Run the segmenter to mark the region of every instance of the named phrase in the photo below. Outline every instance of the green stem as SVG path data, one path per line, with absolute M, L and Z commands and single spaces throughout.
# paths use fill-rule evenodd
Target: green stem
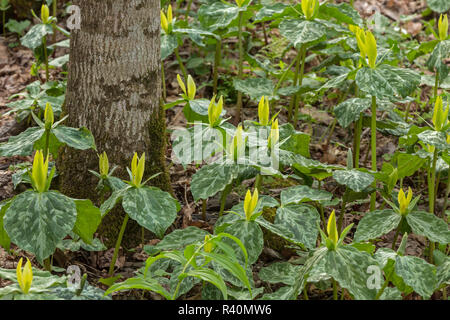
M 435 100 L 436 99 L 438 95 L 439 79 L 439 71 L 437 71 L 435 77 L 434 95 Z
M 409 102 L 406 109 L 404 121 L 407 123 L 409 118 L 410 107 L 411 107 L 412 102 L 413 101 Z
M 273 92 L 273 96 L 276 96 L 277 93 L 279 88 L 280 88 L 286 77 L 289 72 L 295 63 L 296 63 L 297 59 L 294 59 L 291 64 L 287 67 L 281 76 Z M 274 107 L 275 101 L 274 99 L 271 103 L 271 114 L 274 114 Z
M 346 208 L 346 199 L 344 198 L 342 202 L 342 206 L 341 211 L 338 222 L 338 226 L 337 228 L 339 235 L 341 234 L 342 230 L 343 223 L 343 219 L 345 214 Z
M 191 9 L 192 1 L 193 0 L 189 0 L 186 11 L 185 16 L 185 20 L 188 21 L 189 14 Z
M 355 127 L 355 135 L 354 154 L 354 168 L 359 168 L 360 156 L 361 137 L 362 129 L 363 114 L 361 112 L 359 120 L 356 122 Z
M 119 234 L 117 239 L 115 248 L 112 260 L 110 265 L 109 272 L 109 276 L 112 277 L 114 273 L 114 269 L 115 265 L 118 255 L 121 244 L 126 227 L 129 218 L 128 214 L 125 214 L 125 215 Z
M 306 283 L 303 290 L 304 298 L 304 300 L 309 300 L 308 294 L 307 292 L 308 288 L 308 284 Z
M 261 174 L 258 174 L 255 180 L 255 185 L 254 183 L 256 190 L 257 188 L 259 192 L 261 192 L 262 178 L 263 178 Z
M 184 65 L 180 56 L 178 47 L 176 48 L 175 48 L 174 52 L 176 56 L 176 58 L 179 64 L 179 66 L 182 72 L 183 76 L 186 82 L 188 77 L 186 69 Z
M 228 195 L 231 191 L 233 183 L 233 182 L 226 186 L 222 193 L 220 204 L 219 218 L 220 217 L 224 214 L 223 213 L 225 208 L 226 200 Z
M 301 86 L 303 82 L 305 66 L 306 54 L 306 46 L 304 43 L 301 48 L 302 54 L 301 68 L 300 72 L 299 81 L 299 86 Z M 299 108 L 300 101 L 300 94 L 296 93 L 297 98 L 295 100 L 295 109 L 293 123 L 294 127 L 298 126 L 297 125 Z
M 162 93 L 163 101 L 166 102 L 167 100 L 166 82 L 165 77 L 165 72 L 164 63 L 165 62 L 161 61 L 161 71 L 162 89 Z
M 375 96 L 372 96 L 372 103 L 371 110 L 372 114 L 371 123 L 371 147 L 372 167 L 372 171 L 376 172 L 377 170 L 377 164 L 376 143 L 377 124 L 376 121 L 377 102 Z M 370 210 L 373 211 L 375 210 L 376 195 L 376 191 L 374 191 L 371 195 Z M 376 179 L 373 183 L 373 187 L 376 188 Z
M 293 86 L 297 86 L 298 84 L 299 75 L 301 66 L 302 54 L 302 48 L 300 48 L 297 54 L 297 56 L 295 60 L 296 65 L 294 75 L 293 82 Z M 288 111 L 288 121 L 292 122 L 292 118 L 294 109 L 294 107 L 296 104 L 297 95 L 295 93 L 292 97 L 290 105 Z
M 394 236 L 393 242 L 392 245 L 392 250 L 395 250 L 396 245 L 400 232 L 400 227 L 398 227 Z
M 48 130 L 46 129 L 44 133 L 45 135 L 45 147 L 43 153 L 44 159 L 46 159 L 49 152 L 49 142 L 50 134 L 50 130 Z
M 433 160 L 431 170 L 431 177 L 429 183 L 429 210 L 431 214 L 434 214 L 435 206 L 435 195 L 436 173 L 436 166 L 438 154 L 438 152 L 437 148 L 435 148 L 433 156 Z M 429 260 L 432 265 L 434 260 L 434 259 L 433 255 L 435 247 L 435 243 L 434 242 L 430 240 L 429 253 Z
M 379 300 L 384 291 L 388 285 L 391 277 L 392 277 L 394 270 L 394 268 L 393 267 L 391 271 L 388 275 L 383 285 L 378 292 L 375 298 L 375 300 Z
M 333 279 L 333 298 L 334 300 L 338 300 L 338 296 L 337 283 L 335 279 Z
M 57 0 L 53 0 L 53 17 L 56 19 L 57 13 Z M 56 41 L 56 21 L 57 20 L 55 20 L 52 27 L 53 29 L 53 41 L 51 42 L 55 43 Z M 55 51 L 54 52 L 55 54 Z
M 206 199 L 202 199 L 202 218 L 205 222 L 206 221 L 206 217 L 207 205 L 207 201 Z
M 239 11 L 238 26 L 238 37 L 239 55 L 238 74 L 238 78 L 242 80 L 243 78 L 243 66 L 244 54 L 242 37 L 243 19 L 243 11 Z M 237 122 L 241 122 L 242 120 L 242 92 L 238 90 L 237 105 Z
M 216 47 L 215 58 L 213 74 L 213 94 L 216 95 L 218 90 L 218 77 L 219 73 L 218 68 L 220 67 L 221 63 L 221 50 L 222 44 L 221 40 L 217 40 Z
M 44 35 L 43 40 L 44 54 L 44 58 L 45 68 L 46 78 L 45 82 L 49 81 L 49 69 L 48 60 L 47 43 L 47 37 L 45 36 Z
M 53 271 L 52 270 L 52 266 L 51 259 L 50 257 L 48 258 L 43 261 L 45 270 L 49 272 Z

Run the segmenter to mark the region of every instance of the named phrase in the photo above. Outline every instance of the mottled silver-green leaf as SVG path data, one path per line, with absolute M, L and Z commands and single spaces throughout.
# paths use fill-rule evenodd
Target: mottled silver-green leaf
M 355 98 L 351 98 L 341 103 L 334 108 L 334 112 L 339 123 L 343 128 L 347 128 L 351 123 L 355 122 L 360 119 L 360 114 L 366 110 L 371 106 L 371 99 Z
M 354 298 L 358 300 L 372 300 L 376 297 L 377 289 L 368 289 L 368 281 L 371 273 L 366 272 L 369 266 L 377 266 L 377 262 L 366 252 L 362 252 L 351 246 L 342 246 L 335 250 L 328 250 L 324 257 L 325 261 L 325 271 L 334 279 L 338 282 L 341 287 L 347 289 Z
M 34 26 L 27 32 L 27 34 L 20 39 L 22 45 L 32 50 L 33 50 L 42 45 L 43 43 L 42 39 L 45 36 L 53 33 L 52 25 L 50 24 L 38 24 Z
M 420 75 L 414 71 L 408 69 L 404 69 L 385 64 L 378 66 L 374 69 L 366 67 L 361 68 L 357 73 L 356 82 L 360 89 L 372 96 L 391 99 L 398 96 L 405 98 L 415 90 L 416 90 L 421 80 Z
M 433 130 L 427 130 L 422 132 L 417 135 L 420 140 L 424 143 L 429 145 L 434 146 L 440 150 L 445 150 L 450 148 L 450 145 L 446 143 L 446 138 L 447 138 L 445 133 Z
M 16 136 L 10 138 L 8 142 L 0 145 L 0 156 L 7 157 L 17 155 L 22 156 L 26 156 L 31 154 L 33 150 L 34 143 L 40 139 L 44 135 L 45 130 L 38 127 L 32 127 Z
M 202 229 L 195 227 L 190 226 L 184 229 L 178 229 L 165 236 L 163 240 L 156 245 L 155 248 L 162 251 L 167 250 L 172 250 L 179 249 L 191 244 L 204 241 L 205 236 L 209 234 L 208 232 Z
M 450 1 L 448 0 L 427 0 L 427 5 L 434 11 L 440 13 L 444 13 L 450 10 Z
M 192 176 L 191 186 L 191 190 L 194 200 L 197 201 L 201 199 L 207 199 L 213 196 L 224 189 L 228 185 L 238 176 L 239 172 L 237 166 L 233 165 L 213 163 L 214 164 L 205 165 Z
M 254 221 L 247 221 L 241 220 L 234 223 L 230 226 L 225 229 L 225 232 L 230 234 L 238 238 L 246 248 L 248 256 L 248 264 L 250 265 L 256 262 L 263 249 L 264 244 L 263 235 L 262 231 L 258 224 Z M 238 252 L 239 261 L 244 263 L 245 259 L 243 254 L 239 246 L 233 241 L 225 239 L 226 242 L 235 249 L 235 252 Z
M 292 286 L 285 286 L 272 293 L 268 293 L 263 296 L 260 300 L 291 300 L 294 293 L 294 290 Z
M 310 201 L 330 201 L 333 195 L 327 191 L 315 189 L 304 185 L 299 185 L 282 190 L 280 197 L 281 199 L 281 203 L 283 206 L 289 204 L 305 202 Z
M 264 78 L 249 78 L 244 80 L 238 79 L 233 79 L 234 88 L 239 91 L 250 96 L 251 99 L 255 100 L 259 100 L 263 96 L 272 96 L 275 87 L 273 83 L 270 79 Z
M 314 207 L 306 205 L 289 204 L 291 205 L 284 205 L 277 209 L 274 224 L 282 226 L 292 232 L 296 241 L 305 245 L 306 247 L 311 249 L 315 247 L 318 234 L 317 226 L 320 222 L 320 215 Z
M 447 257 L 443 263 L 437 267 L 437 275 L 438 287 L 444 284 L 450 284 L 450 258 Z
M 178 46 L 177 36 L 173 35 L 168 35 L 164 34 L 162 35 L 161 36 L 161 60 L 163 61 L 171 55 Z
M 10 205 L 10 201 L 6 201 L 4 202 L 0 202 L 0 246 L 4 248 L 5 250 L 9 251 L 11 242 L 9 237 L 4 228 L 4 224 L 3 219 L 7 209 L 8 209 Z
M 366 213 L 359 223 L 354 238 L 355 243 L 377 238 L 389 232 L 398 226 L 401 220 L 401 216 L 394 211 L 390 209 L 386 209 Z
M 51 130 L 52 132 L 60 142 L 67 144 L 69 147 L 80 150 L 86 150 L 91 148 L 96 150 L 95 142 L 94 138 L 92 134 L 87 128 L 83 127 L 78 129 L 76 128 L 72 128 L 64 126 L 59 126 Z
M 168 193 L 157 188 L 151 187 L 143 187 L 139 188 L 129 188 L 123 197 L 122 205 L 126 213 L 140 225 L 156 234 L 160 238 L 162 238 L 166 230 L 174 221 L 177 215 L 177 201 Z
M 444 244 L 450 243 L 450 232 L 448 228 L 448 224 L 443 220 L 433 214 L 423 211 L 413 211 L 406 216 L 406 219 L 413 232 L 416 234 L 421 235 L 426 237 L 432 241 L 437 242 Z
M 308 158 L 310 157 L 310 149 L 309 151 L 311 137 L 310 135 L 296 130 L 294 128 L 290 123 L 286 123 L 279 127 L 280 141 L 284 141 L 280 148 Z
M 373 175 L 356 169 L 349 170 L 337 170 L 333 172 L 333 177 L 339 184 L 344 185 L 357 192 L 361 192 L 373 183 L 374 179 Z
M 395 287 L 386 287 L 379 299 L 382 300 L 403 300 L 402 294 L 401 294 L 400 290 Z
M 97 229 L 101 221 L 101 213 L 100 209 L 94 206 L 90 200 L 74 200 L 76 206 L 77 212 L 77 219 L 73 230 L 86 244 L 91 244 L 93 240 L 93 236 Z
M 418 257 L 412 256 L 397 256 L 395 266 L 395 270 L 396 274 L 402 278 L 407 285 L 413 288 L 415 292 L 416 292 L 424 298 L 429 299 L 433 293 L 437 285 L 436 267 L 428 263 L 424 260 Z
M 276 3 L 265 5 L 260 9 L 254 18 L 255 22 L 261 22 L 271 20 L 273 19 L 275 15 L 279 15 L 282 14 L 285 9 L 289 7 L 289 5 L 283 3 L 277 2 Z
M 325 28 L 323 25 L 313 21 L 304 20 L 300 19 L 289 19 L 281 22 L 279 27 L 281 35 L 288 39 L 297 49 L 303 44 L 318 40 L 325 36 Z
M 351 6 L 347 3 L 333 4 L 329 3 L 324 5 L 320 6 L 320 13 L 330 16 L 334 18 L 340 22 L 347 24 L 358 25 L 362 25 L 363 21 L 359 14 L 357 10 L 356 10 Z
M 75 224 L 77 216 L 76 206 L 73 200 L 55 191 L 50 191 L 43 193 L 39 193 L 29 190 L 16 196 L 4 216 L 4 227 L 13 242 L 21 248 L 34 254 L 40 262 L 51 255 L 60 241 L 72 230 Z
M 202 5 L 198 10 L 198 18 L 203 28 L 212 32 L 218 29 L 226 28 L 233 20 L 237 18 L 240 9 L 236 6 L 227 4 L 220 2 L 215 2 L 210 5 Z
M 288 285 L 293 285 L 295 281 L 295 277 L 302 267 L 303 266 L 294 265 L 290 263 L 286 262 L 277 262 L 265 267 L 263 267 L 258 274 L 259 278 L 264 281 L 271 283 L 282 283 Z

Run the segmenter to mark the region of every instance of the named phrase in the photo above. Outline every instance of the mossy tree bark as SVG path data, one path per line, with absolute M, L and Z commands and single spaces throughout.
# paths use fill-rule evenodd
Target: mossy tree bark
M 170 192 L 170 183 L 165 164 L 165 116 L 160 104 L 160 0 L 75 0 L 72 4 L 80 6 L 81 16 L 81 30 L 72 30 L 68 82 L 64 113 L 69 116 L 66 125 L 77 127 L 85 126 L 93 132 L 99 154 L 106 150 L 111 164 L 120 166 L 115 175 L 128 180 L 126 169 L 130 164 L 134 151 L 140 155 L 145 151 L 147 161 L 146 176 L 160 172 L 164 173 L 150 183 Z M 87 169 L 98 171 L 98 157 L 94 150 L 82 152 L 65 147 L 61 152 L 58 162 L 60 190 L 65 194 L 73 197 L 90 199 L 99 204 L 99 197 L 95 189 L 98 181 Z M 124 215 L 120 208 L 116 208 L 105 216 L 99 231 L 106 244 L 111 246 L 117 237 Z M 135 245 L 140 239 L 140 227 L 130 221 L 122 243 L 126 246 Z

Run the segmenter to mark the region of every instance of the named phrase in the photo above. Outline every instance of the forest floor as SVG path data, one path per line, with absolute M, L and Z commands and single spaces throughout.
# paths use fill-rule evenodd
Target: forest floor
M 345 146 L 353 144 L 348 131 L 337 126 L 330 137 L 327 137 L 334 118 L 326 111 L 333 107 L 336 101 L 321 101 L 321 105 L 302 109 L 302 114 L 307 114 L 314 119 L 313 123 L 299 123 L 298 130 L 311 134 L 311 157 L 324 163 L 346 165 L 347 152 Z M 30 69 L 33 63 L 33 54 L 30 50 L 19 45 L 12 47 L 18 40 L 16 36 L 10 35 L 5 38 L 0 37 L 0 114 L 6 112 L 10 96 L 24 90 L 27 85 L 36 80 L 30 74 Z M 173 189 L 183 208 L 174 224 L 168 232 L 177 228 L 185 228 L 189 226 L 195 226 L 212 232 L 219 207 L 219 197 L 208 200 L 206 222 L 202 219 L 201 204 L 195 203 L 190 192 L 191 175 L 197 170 L 192 165 L 186 169 L 180 165 L 170 164 L 171 148 L 168 144 L 167 157 Z M 66 268 L 70 265 L 77 265 L 86 273 L 91 284 L 104 288 L 97 280 L 106 277 L 113 249 L 100 252 L 68 252 L 56 251 L 54 264 L 61 268 Z M 390 19 L 394 21 L 399 19 L 400 15 L 410 15 L 419 14 L 426 6 L 425 1 L 391 0 L 371 0 L 369 1 L 355 1 L 355 7 L 364 18 L 370 16 L 375 8 Z M 32 157 L 0 157 L 0 201 L 12 197 L 21 190 L 14 190 L 11 178 L 13 173 L 8 167 L 26 161 L 32 161 Z M 125 278 L 133 276 L 135 271 L 142 266 L 147 257 L 142 246 L 135 248 L 128 248 L 127 252 L 122 251 L 116 265 L 116 270 Z M 278 251 L 270 249 L 270 243 L 265 248 L 259 260 L 255 265 L 255 279 L 260 268 L 276 261 L 284 261 L 296 258 L 295 251 L 289 250 Z M 13 115 L 0 117 L 0 142 L 4 142 L 26 129 L 25 124 L 17 124 Z M 179 88 L 176 79 L 176 65 L 166 60 L 166 64 L 172 66 L 166 69 L 167 98 L 168 102 L 178 100 Z M 394 153 L 397 145 L 395 138 L 384 136 L 378 132 L 377 141 L 378 160 L 381 165 L 382 155 Z M 28 255 L 13 245 L 14 255 L 10 255 L 0 247 L 0 268 L 15 269 L 20 256 Z M 185 127 L 186 123 L 181 106 L 167 110 L 167 126 L 169 130 L 179 127 Z M 428 242 L 422 236 L 410 235 L 406 252 L 409 255 L 421 256 Z M 368 211 L 368 202 L 348 206 L 344 224 L 356 223 L 361 217 L 356 213 Z M 370 129 L 363 131 L 361 141 L 362 167 L 370 167 Z M 413 35 L 418 33 L 423 27 L 419 19 L 413 19 L 404 26 Z M 277 196 L 288 181 L 269 181 L 272 196 Z M 255 119 L 257 112 L 257 105 L 244 105 L 244 119 Z M 390 247 L 395 233 L 391 232 L 376 243 L 376 247 Z M 340 196 L 345 190 L 337 184 L 327 183 L 325 187 L 327 191 Z M 231 208 L 243 196 L 233 192 L 228 198 L 226 209 Z M 134 291 L 114 295 L 118 299 L 137 299 L 141 296 Z M 310 298 L 315 299 L 331 298 L 332 291 L 315 295 L 312 290 Z M 192 290 L 186 299 L 197 299 L 200 291 Z M 186 46 L 180 49 L 181 57 L 189 55 L 190 47 Z M 67 53 L 67 49 L 58 49 L 57 56 Z M 247 180 L 243 188 L 253 185 L 253 180 Z M 162 299 L 159 295 L 151 293 L 149 298 Z M 286 115 L 280 114 L 281 121 L 286 123 Z M 160 240 L 150 240 L 145 244 L 155 244 Z M 406 299 L 417 299 L 417 294 L 412 294 Z M 0 287 L 5 286 L 8 282 L 0 280 Z M 440 194 L 437 201 L 443 201 L 443 194 Z M 207 87 L 197 93 L 202 96 Z M 261 281 L 254 281 L 257 287 L 261 285 Z M 313 60 L 306 68 L 314 67 Z M 59 77 L 59 71 L 54 70 L 54 75 Z M 230 107 L 228 116 L 234 114 Z M 411 111 L 416 107 L 413 102 Z M 347 236 L 352 237 L 354 230 Z M 40 265 L 34 260 L 35 267 Z M 277 195 L 277 184 L 280 188 Z M 424 96 L 428 90 L 423 90 Z

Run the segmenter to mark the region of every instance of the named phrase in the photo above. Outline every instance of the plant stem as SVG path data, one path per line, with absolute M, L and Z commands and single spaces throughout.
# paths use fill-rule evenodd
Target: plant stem
M 46 271 L 51 272 L 52 270 L 52 264 L 50 258 L 50 257 L 48 258 L 43 261 L 44 267 Z
M 298 83 L 300 87 L 301 86 L 303 82 L 304 73 L 306 56 L 306 46 L 304 43 L 301 48 L 302 57 L 300 74 Z M 297 93 L 296 95 L 295 104 L 295 109 L 293 122 L 294 128 L 297 126 L 298 116 L 300 99 L 300 94 Z
M 261 191 L 262 179 L 262 175 L 260 174 L 258 174 L 255 180 L 255 184 L 254 184 L 256 189 L 258 189 L 258 191 Z
M 355 136 L 354 155 L 354 168 L 359 168 L 360 156 L 361 137 L 362 127 L 363 115 L 361 112 L 359 120 L 356 122 L 355 127 Z
M 336 280 L 334 278 L 333 281 L 333 298 L 334 300 L 338 300 L 337 284 Z
M 306 283 L 303 290 L 304 298 L 304 300 L 309 300 L 308 294 L 307 292 L 308 288 L 308 284 Z
M 429 183 L 429 210 L 431 214 L 434 214 L 435 206 L 435 194 L 436 172 L 436 166 L 438 154 L 438 151 L 436 147 L 435 148 L 433 156 L 433 160 L 431 170 L 431 177 Z M 432 265 L 434 260 L 433 253 L 435 248 L 435 244 L 434 242 L 430 240 L 429 253 L 429 260 Z
M 49 81 L 49 69 L 48 60 L 47 43 L 47 38 L 45 35 L 43 38 L 44 56 L 46 78 L 45 82 Z
M 238 37 L 239 55 L 238 74 L 238 78 L 242 80 L 243 78 L 243 56 L 244 54 L 242 37 L 243 19 L 243 11 L 239 11 L 238 24 Z M 237 122 L 241 122 L 242 120 L 242 92 L 238 90 L 237 105 Z
M 165 72 L 164 63 L 165 62 L 161 61 L 161 71 L 162 89 L 162 93 L 163 101 L 166 102 L 167 98 L 166 84 L 165 81 Z
M 407 123 L 409 118 L 410 107 L 411 107 L 412 102 L 413 101 L 409 102 L 406 109 L 404 121 Z
M 221 50 L 222 44 L 221 40 L 217 40 L 216 47 L 215 58 L 213 74 L 213 94 L 216 95 L 218 90 L 218 73 L 219 75 L 218 68 L 220 67 L 221 61 Z
M 175 54 L 184 78 L 186 82 L 188 77 L 186 69 L 179 54 L 179 50 L 177 46 L 174 51 Z
M 185 16 L 185 20 L 188 21 L 189 14 L 191 9 L 192 1 L 193 0 L 189 0 L 187 7 Z
M 377 163 L 376 142 L 376 135 L 377 131 L 376 114 L 377 106 L 376 97 L 372 95 L 372 105 L 371 110 L 372 114 L 371 123 L 371 147 L 372 167 L 372 171 L 376 172 L 377 170 Z M 373 211 L 375 210 L 376 195 L 376 191 L 374 191 L 371 195 L 370 210 Z M 375 180 L 372 185 L 375 189 L 376 187 L 376 180 Z
M 437 71 L 435 77 L 434 95 L 435 100 L 436 99 L 438 95 L 439 79 L 439 75 L 440 77 L 439 71 Z
M 340 235 L 342 231 L 343 221 L 343 219 L 345 214 L 346 208 L 346 201 L 345 196 L 342 202 L 342 205 L 341 212 L 339 217 L 337 231 L 338 229 L 338 234 Z
M 387 276 L 385 281 L 383 285 L 378 292 L 375 298 L 375 300 L 379 300 L 385 289 L 388 286 L 390 279 L 392 276 L 395 269 L 393 268 L 389 274 Z
M 53 16 L 56 20 L 57 12 L 57 0 L 53 0 L 52 2 L 53 6 Z M 52 42 L 55 43 L 56 43 L 56 21 L 54 21 L 53 24 L 53 37 Z M 54 52 L 55 54 L 55 51 Z
M 286 77 L 288 73 L 296 62 L 297 60 L 298 59 L 294 59 L 291 64 L 287 67 L 281 76 L 273 92 L 273 96 L 276 96 L 277 93 L 279 88 L 280 88 Z M 274 114 L 274 106 L 275 100 L 271 101 L 271 111 L 270 109 L 271 114 Z
M 233 182 L 226 186 L 222 193 L 220 204 L 219 218 L 220 217 L 223 215 L 223 214 L 226 202 L 227 197 L 229 193 L 230 193 L 232 188 Z
M 45 133 L 45 148 L 43 152 L 43 156 L 45 160 L 46 159 L 48 155 L 49 151 L 49 142 L 50 134 L 50 130 L 45 130 L 44 135 Z
M 120 247 L 123 237 L 129 217 L 126 213 L 119 233 L 117 240 L 112 260 L 110 266 L 108 275 L 112 277 L 114 273 L 114 269 L 115 265 L 118 255 Z
M 206 215 L 207 205 L 207 201 L 206 199 L 202 199 L 202 218 L 205 222 L 206 220 Z
M 395 250 L 396 245 L 400 232 L 400 227 L 398 227 L 394 236 L 393 242 L 392 245 L 392 250 Z

